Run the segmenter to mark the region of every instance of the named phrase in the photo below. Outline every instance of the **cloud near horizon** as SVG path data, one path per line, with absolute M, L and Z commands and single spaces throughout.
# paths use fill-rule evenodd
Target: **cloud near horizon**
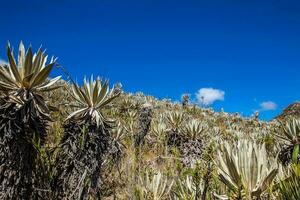
M 196 94 L 197 102 L 202 105 L 207 106 L 211 105 L 216 101 L 222 101 L 224 100 L 225 92 L 221 90 L 212 88 L 200 88 Z
M 260 106 L 260 111 L 269 111 L 276 110 L 277 108 L 277 104 L 275 102 L 271 101 L 265 101 L 261 103 Z

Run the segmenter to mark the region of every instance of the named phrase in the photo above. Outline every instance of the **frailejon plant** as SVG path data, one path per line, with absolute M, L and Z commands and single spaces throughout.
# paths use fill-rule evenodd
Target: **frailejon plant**
M 279 190 L 281 197 L 284 200 L 296 200 L 300 199 L 300 189 L 299 191 L 300 185 L 300 164 L 293 166 L 293 170 L 292 175 L 285 180 L 280 183 Z
M 171 189 L 173 185 L 173 180 L 169 179 L 166 175 L 164 175 L 160 172 L 159 171 L 152 175 L 147 171 L 146 171 L 145 175 L 140 175 L 139 177 L 138 184 L 136 187 L 135 192 L 137 199 L 154 200 L 161 200 L 165 199 L 169 196 Z
M 221 147 L 218 153 L 218 157 L 217 161 L 219 177 L 222 182 L 231 190 L 230 199 L 251 199 L 256 198 L 260 199 L 262 194 L 270 187 L 278 171 L 277 166 L 273 163 L 271 159 L 267 157 L 267 153 L 264 145 L 258 145 L 250 141 L 240 140 L 237 145 L 233 145 L 228 143 L 224 143 Z
M 195 119 L 194 119 L 192 120 L 191 120 L 183 126 L 182 131 L 182 132 L 185 136 L 186 139 L 181 144 L 180 148 L 182 155 L 183 163 L 186 165 L 191 165 L 198 159 L 199 159 L 203 151 L 203 145 L 202 140 L 204 137 L 203 133 L 205 129 L 204 130 L 203 124 L 199 121 Z
M 173 191 L 174 195 L 173 199 L 178 200 L 191 200 L 200 199 L 204 188 L 203 187 L 203 183 L 198 183 L 195 181 L 194 181 L 192 176 L 188 175 L 185 179 L 182 179 L 177 182 L 177 186 L 176 190 Z
M 163 122 L 163 118 L 159 118 L 154 121 L 152 121 L 151 126 L 150 133 L 147 138 L 148 138 L 148 141 L 155 150 L 165 151 L 167 147 L 166 144 L 166 139 L 167 127 L 165 123 Z M 157 154 L 163 153 L 161 152 L 157 152 Z M 158 118 L 156 117 L 155 117 L 153 118 Z
M 294 148 L 292 158 L 292 162 L 290 168 L 290 172 L 288 176 L 283 180 L 280 181 L 279 186 L 279 192 L 283 200 L 296 200 L 300 199 L 300 189 L 299 191 L 300 185 L 300 164 L 298 159 L 299 151 L 299 146 L 298 146 Z
M 185 109 L 189 104 L 190 98 L 190 94 L 183 94 L 181 98 L 182 105 Z
M 109 154 L 110 152 L 111 159 L 114 165 L 119 164 L 120 161 L 123 156 L 124 150 L 126 147 L 124 143 L 125 138 L 126 136 L 126 132 L 121 123 L 117 123 L 117 125 L 111 130 L 112 140 L 111 148 Z
M 57 86 L 53 86 L 59 79 L 59 77 L 48 79 L 49 74 L 56 64 L 56 59 L 52 58 L 47 65 L 47 57 L 44 52 L 40 48 L 37 53 L 33 54 L 31 46 L 26 52 L 22 41 L 19 46 L 17 62 L 8 43 L 7 48 L 8 64 L 0 67 L 0 90 L 2 94 L 0 98 L 0 164 L 1 168 L 0 173 L 0 199 L 33 199 L 33 187 L 35 174 L 36 160 L 38 154 L 33 145 L 37 139 L 42 146 L 47 135 L 47 130 L 49 119 L 49 114 L 50 110 L 42 94 L 48 92 L 57 88 Z
M 166 124 L 165 124 L 160 120 L 158 121 L 153 121 L 151 125 L 151 131 L 155 137 L 157 142 L 161 142 L 165 139 L 166 131 L 167 133 L 167 128 Z
M 168 125 L 170 128 L 168 131 L 167 137 L 168 145 L 171 146 L 176 146 L 176 147 L 180 146 L 184 139 L 184 138 L 180 130 L 181 127 L 185 118 L 185 115 L 181 112 L 175 111 L 177 112 L 171 112 L 167 113 L 165 117 Z
M 53 184 L 57 199 L 81 199 L 83 200 L 91 198 L 100 199 L 100 181 L 101 165 L 111 143 L 110 132 L 112 121 L 107 119 L 103 114 L 101 110 L 115 99 L 120 94 L 113 89 L 110 89 L 107 81 L 102 81 L 99 77 L 95 80 L 91 77 L 90 81 L 85 80 L 82 89 L 76 84 L 73 85 L 73 92 L 72 94 L 77 103 L 78 110 L 69 115 L 64 125 L 64 135 L 61 142 L 61 149 L 58 154 L 57 171 Z
M 178 131 L 178 130 L 181 126 L 184 120 L 184 114 L 181 112 L 171 112 L 166 115 L 166 119 L 169 125 L 170 125 L 172 130 L 174 131 Z
M 200 135 L 204 130 L 204 128 L 200 121 L 194 119 L 190 121 L 186 124 L 185 125 L 182 129 L 183 130 L 182 132 L 187 135 L 187 136 L 193 140 L 194 140 L 200 137 Z
M 298 146 L 299 148 L 300 142 L 300 120 L 298 119 L 293 119 L 287 122 L 286 121 L 285 127 L 283 124 L 282 129 L 282 131 L 274 134 L 280 141 L 283 147 L 281 149 L 278 157 L 281 162 L 285 165 L 287 165 L 291 162 L 294 149 Z M 300 154 L 298 154 L 298 159 L 300 162 Z

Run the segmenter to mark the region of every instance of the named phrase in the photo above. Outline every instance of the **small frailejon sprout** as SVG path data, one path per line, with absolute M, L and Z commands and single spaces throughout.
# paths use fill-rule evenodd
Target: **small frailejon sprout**
M 136 194 L 138 195 L 138 199 L 144 199 L 161 200 L 166 199 L 170 193 L 172 187 L 174 182 L 172 179 L 168 179 L 167 175 L 163 175 L 160 171 L 156 172 L 152 175 L 147 171 L 146 170 L 145 176 L 141 175 L 140 174 L 138 183 L 139 183 L 136 187 Z
M 174 195 L 174 199 L 177 200 L 189 200 L 200 199 L 203 189 L 203 184 L 196 184 L 192 176 L 188 175 L 185 179 L 180 179 L 177 183 L 177 189 L 173 191 Z

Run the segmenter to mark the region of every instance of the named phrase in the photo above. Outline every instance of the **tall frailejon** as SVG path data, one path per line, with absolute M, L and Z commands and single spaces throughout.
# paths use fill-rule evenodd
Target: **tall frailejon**
M 16 62 L 9 44 L 7 47 L 8 64 L 0 67 L 0 89 L 1 93 L 0 102 L 0 157 L 0 199 L 20 199 L 24 200 L 33 198 L 33 187 L 35 176 L 36 159 L 38 153 L 35 148 L 36 141 L 43 145 L 47 134 L 47 125 L 50 120 L 49 115 L 50 110 L 44 99 L 42 94 L 57 88 L 54 84 L 58 81 L 60 77 L 52 79 L 47 79 L 56 62 L 53 57 L 48 65 L 47 63 L 47 57 L 44 52 L 40 48 L 37 53 L 33 55 L 31 46 L 26 52 L 22 41 L 19 46 L 18 59 Z
M 111 143 L 110 131 L 112 121 L 105 118 L 101 111 L 106 106 L 119 95 L 119 92 L 113 89 L 110 90 L 107 81 L 103 81 L 98 78 L 94 81 L 92 77 L 90 81 L 84 80 L 84 84 L 81 89 L 77 84 L 73 84 L 73 90 L 72 94 L 77 103 L 78 110 L 69 115 L 64 125 L 64 135 L 61 142 L 61 147 L 56 165 L 57 165 L 57 172 L 53 183 L 55 193 L 57 199 L 80 199 L 84 200 L 92 197 L 96 199 L 100 198 L 100 180 L 101 165 Z

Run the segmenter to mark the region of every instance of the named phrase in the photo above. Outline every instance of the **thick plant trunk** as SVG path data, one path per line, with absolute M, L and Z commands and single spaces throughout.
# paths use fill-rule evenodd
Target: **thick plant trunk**
M 140 146 L 140 145 L 144 143 L 145 137 L 149 131 L 152 119 L 152 109 L 150 105 L 146 105 L 141 109 L 139 117 L 139 125 L 138 132 L 134 137 L 134 145 L 136 148 Z
M 79 199 L 86 200 L 92 197 L 95 199 L 100 199 L 100 180 L 101 166 L 103 162 L 103 159 L 107 151 L 109 143 L 109 136 L 106 132 L 107 128 L 97 128 L 94 124 L 86 123 L 79 125 L 75 122 L 68 122 L 64 127 L 65 132 L 61 144 L 61 149 L 58 155 L 57 168 L 57 173 L 54 180 L 53 187 L 57 199 L 68 200 Z
M 27 200 L 31 199 L 32 192 L 33 178 L 33 170 L 35 166 L 34 162 L 36 154 L 35 150 L 28 143 L 15 138 L 16 137 L 10 137 L 5 136 L 1 138 L 2 143 L 0 149 L 0 179 L 1 183 L 0 190 L 0 199 L 6 200 L 10 199 L 14 199 Z
M 45 124 L 36 117 L 35 112 L 31 109 L 30 105 L 25 105 L 18 109 L 14 104 L 4 102 L 2 98 L 0 108 L 0 180 L 0 199 L 5 200 L 28 200 L 33 198 L 34 173 L 36 165 L 35 161 L 37 154 L 32 142 L 34 133 L 39 132 L 43 135 L 45 135 Z

